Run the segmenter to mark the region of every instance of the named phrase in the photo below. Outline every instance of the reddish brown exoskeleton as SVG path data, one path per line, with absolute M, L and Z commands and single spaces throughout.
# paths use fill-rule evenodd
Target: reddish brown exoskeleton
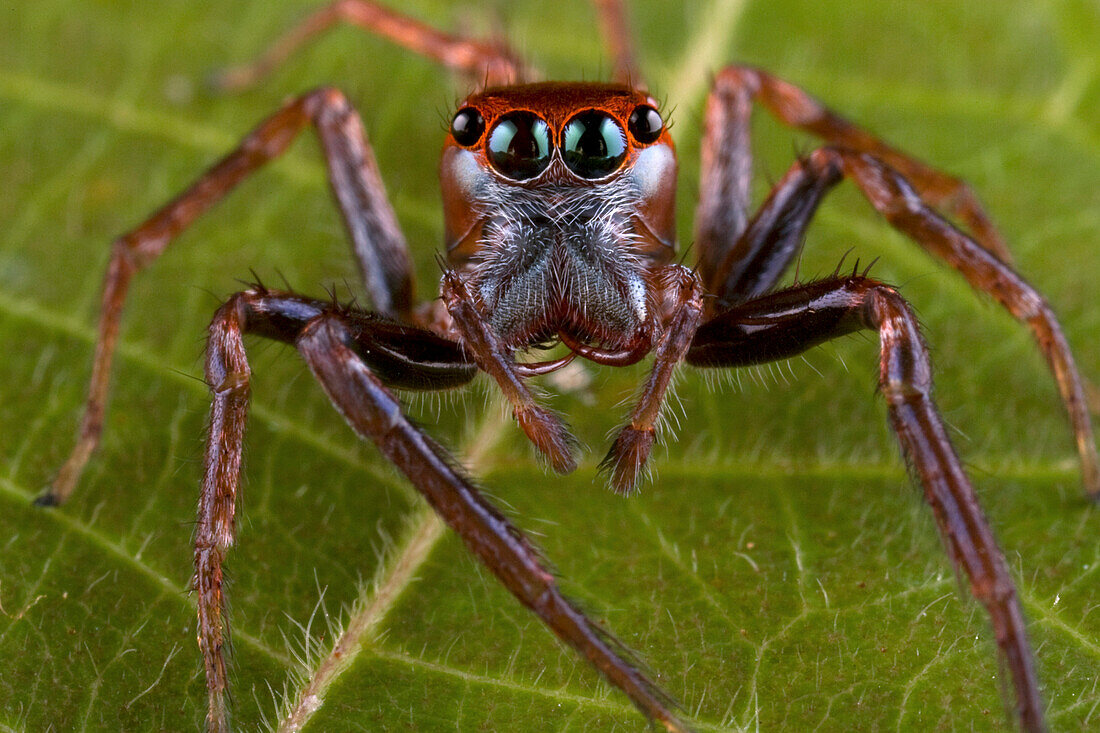
M 577 357 L 608 366 L 633 364 L 652 354 L 653 364 L 638 403 L 604 459 L 612 487 L 622 494 L 636 489 L 652 447 L 667 389 L 679 363 L 726 369 L 787 358 L 860 328 L 878 332 L 881 344 L 879 385 L 906 459 L 920 480 L 951 555 L 991 617 L 998 646 L 1011 673 L 1019 721 L 1028 730 L 1043 729 L 1043 709 L 1024 621 L 1010 574 L 933 403 L 929 358 L 912 311 L 894 289 L 859 272 L 778 289 L 822 196 L 847 176 L 888 221 L 1031 327 L 1056 379 L 1072 423 L 1088 493 L 1100 495 L 1100 470 L 1082 383 L 1059 325 L 1044 299 L 1012 269 L 1006 247 L 966 186 L 883 143 L 825 108 L 799 89 L 756 69 L 732 66 L 717 73 L 707 107 L 693 270 L 675 262 L 676 157 L 666 123 L 635 69 L 621 7 L 613 0 L 597 3 L 616 65 L 613 84 L 530 82 L 533 74 L 502 45 L 449 36 L 364 0 L 343 0 L 318 11 L 255 65 L 225 78 L 247 84 L 310 37 L 340 20 L 354 22 L 484 82 L 457 107 L 441 158 L 446 258 L 440 300 L 416 305 L 409 255 L 358 116 L 343 95 L 329 88 L 290 101 L 181 195 L 116 242 L 105 282 L 98 348 L 80 440 L 42 504 L 59 504 L 70 494 L 99 438 L 117 329 L 130 278 L 159 255 L 174 237 L 252 172 L 282 152 L 299 131 L 312 125 L 321 137 L 332 185 L 372 302 L 369 312 L 258 286 L 234 295 L 218 310 L 210 327 L 205 374 L 214 398 L 194 549 L 200 644 L 208 677 L 210 730 L 227 728 L 222 561 L 235 536 L 235 505 L 251 376 L 242 339 L 246 332 L 294 344 L 343 417 L 397 466 L 467 546 L 512 593 L 630 697 L 641 711 L 670 730 L 685 730 L 667 697 L 580 611 L 564 597 L 533 546 L 474 486 L 442 448 L 406 418 L 391 389 L 435 390 L 459 387 L 485 371 L 508 398 L 520 427 L 557 472 L 575 468 L 574 443 L 563 420 L 537 403 L 526 380 L 559 369 Z M 749 117 L 755 100 L 788 125 L 815 133 L 828 143 L 795 163 L 752 217 L 749 213 Z M 549 361 L 522 361 L 531 349 L 560 344 L 566 355 Z

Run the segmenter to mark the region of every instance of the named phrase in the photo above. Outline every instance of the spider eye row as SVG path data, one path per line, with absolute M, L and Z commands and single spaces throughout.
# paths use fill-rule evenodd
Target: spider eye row
M 629 151 L 627 132 L 615 118 L 601 110 L 586 110 L 575 115 L 563 126 L 558 143 L 566 168 L 581 178 L 592 180 L 607 177 L 621 166 Z M 541 174 L 550 164 L 555 144 L 550 126 L 541 118 L 530 111 L 514 111 L 501 116 L 489 131 L 486 150 L 489 161 L 498 172 L 513 180 L 528 180 Z M 638 144 L 647 145 L 657 141 L 665 126 L 657 109 L 641 104 L 629 116 L 627 127 L 631 136 Z M 456 113 L 451 126 L 451 136 L 462 147 L 473 147 L 481 141 L 487 127 L 478 109 L 466 107 Z

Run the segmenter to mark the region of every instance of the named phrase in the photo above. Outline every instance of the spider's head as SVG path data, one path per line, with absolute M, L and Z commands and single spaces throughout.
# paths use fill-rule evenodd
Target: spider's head
M 632 220 L 634 247 L 667 262 L 674 248 L 674 206 L 676 179 L 676 159 L 672 140 L 652 96 L 622 84 L 547 82 L 483 90 L 464 100 L 454 116 L 442 156 L 441 173 L 448 255 L 455 264 L 470 259 L 481 245 L 481 229 L 494 218 L 511 216 L 533 222 L 580 221 L 614 207 L 614 214 Z M 508 205 L 522 201 L 521 209 Z
M 450 264 L 473 273 L 473 282 L 490 311 L 497 312 L 497 332 L 517 346 L 546 335 L 548 324 L 568 313 L 580 313 L 569 332 L 587 341 L 613 341 L 612 332 L 633 333 L 648 313 L 651 288 L 646 281 L 651 270 L 672 260 L 675 245 L 674 210 L 677 165 L 672 139 L 651 95 L 619 84 L 547 82 L 482 90 L 463 101 L 454 117 L 442 155 L 441 174 L 447 253 Z

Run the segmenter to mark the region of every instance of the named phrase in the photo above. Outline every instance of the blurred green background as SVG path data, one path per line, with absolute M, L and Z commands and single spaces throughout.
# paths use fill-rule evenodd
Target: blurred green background
M 182 730 L 200 726 L 205 704 L 192 601 L 186 590 L 207 398 L 200 376 L 204 329 L 213 310 L 250 272 L 310 293 L 360 291 L 310 135 L 187 233 L 136 282 L 125 320 L 104 444 L 71 503 L 51 512 L 29 507 L 70 449 L 89 372 L 95 316 L 109 242 L 190 181 L 287 96 L 321 84 L 338 84 L 360 109 L 418 266 L 420 293 L 434 295 L 441 228 L 435 171 L 444 128 L 464 83 L 425 61 L 346 27 L 304 52 L 255 90 L 232 98 L 204 95 L 200 82 L 212 68 L 249 58 L 317 3 L 87 2 L 44 0 L 7 8 L 0 31 L 0 338 L 0 603 L 0 730 Z M 464 455 L 475 451 L 486 485 L 522 527 L 535 532 L 570 594 L 640 655 L 700 729 L 997 729 L 1007 727 L 1000 690 L 1005 683 L 984 611 L 960 591 L 929 513 L 903 470 L 874 390 L 877 339 L 860 336 L 815 350 L 806 358 L 725 381 L 685 370 L 674 404 L 679 426 L 656 455 L 656 482 L 629 500 L 611 496 L 594 470 L 644 370 L 588 369 L 589 385 L 563 392 L 546 385 L 589 449 L 579 471 L 566 478 L 547 476 L 484 383 L 456 397 L 410 399 L 413 414 Z M 1094 2 L 845 2 L 713 0 L 702 4 L 635 3 L 631 10 L 641 64 L 673 120 L 681 158 L 681 240 L 688 245 L 697 178 L 700 113 L 710 74 L 732 59 L 766 66 L 904 148 L 969 180 L 1001 226 L 1022 269 L 1055 305 L 1085 373 L 1100 379 L 1100 314 L 1095 295 L 1100 245 L 1100 14 Z M 1020 586 L 1053 729 L 1086 730 L 1100 722 L 1099 514 L 1081 499 L 1075 454 L 1053 384 L 1026 330 L 880 221 L 849 184 L 824 204 L 807 240 L 803 274 L 830 273 L 843 252 L 881 260 L 874 271 L 910 297 L 925 324 L 938 369 L 938 398 Z M 415 493 L 346 429 L 290 349 L 256 341 L 251 352 L 255 378 L 239 544 L 230 557 L 234 709 L 242 730 L 273 723 L 332 642 L 353 604 L 375 600 L 370 580 L 409 550 L 411 536 L 431 525 Z M 642 730 L 646 721 L 571 652 L 564 649 L 444 532 L 398 597 L 379 603 L 378 624 L 325 696 L 309 730 Z M 481 33 L 499 29 L 551 77 L 597 79 L 607 67 L 590 7 L 583 2 L 464 4 L 416 0 L 406 10 L 440 27 Z M 814 142 L 759 116 L 757 126 L 759 194 Z

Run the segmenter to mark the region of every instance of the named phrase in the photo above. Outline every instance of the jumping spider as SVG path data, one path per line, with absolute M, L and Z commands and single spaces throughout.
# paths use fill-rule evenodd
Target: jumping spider
M 355 23 L 478 81 L 452 117 L 441 162 L 446 258 L 439 300 L 417 303 L 407 249 L 357 113 L 341 92 L 327 87 L 293 98 L 187 190 L 115 242 L 105 283 L 91 387 L 77 446 L 40 504 L 59 504 L 69 496 L 99 439 L 121 312 L 132 276 L 159 256 L 175 236 L 311 125 L 321 138 L 331 183 L 373 306 L 366 310 L 257 286 L 235 294 L 216 312 L 209 331 L 205 376 L 213 396 L 196 534 L 193 584 L 198 597 L 199 639 L 207 676 L 210 730 L 227 728 L 222 561 L 235 536 L 235 509 L 251 375 L 241 337 L 249 333 L 293 344 L 349 424 L 396 465 L 474 555 L 560 638 L 584 655 L 647 716 L 671 730 L 685 730 L 665 695 L 558 588 L 535 548 L 475 487 L 445 450 L 407 419 L 392 390 L 441 390 L 463 386 L 483 371 L 501 388 L 519 426 L 557 473 L 576 468 L 575 444 L 563 420 L 536 402 L 527 379 L 559 370 L 577 357 L 606 366 L 629 366 L 652 354 L 654 363 L 627 424 L 617 435 L 603 463 L 613 490 L 626 495 L 639 487 L 671 378 L 682 361 L 699 368 L 735 368 L 786 359 L 826 341 L 863 329 L 877 331 L 881 345 L 879 386 L 904 455 L 924 489 L 952 559 L 989 615 L 1012 682 L 1019 721 L 1026 730 L 1043 730 L 1043 707 L 1024 620 L 1011 577 L 931 397 L 931 364 L 913 312 L 895 289 L 858 271 L 777 289 L 823 196 L 848 177 L 887 221 L 1030 327 L 1050 366 L 1073 425 L 1087 493 L 1100 496 L 1100 468 L 1083 386 L 1061 328 L 1046 301 L 1013 270 L 1006 245 L 966 185 L 912 158 L 825 108 L 801 90 L 759 69 L 732 65 L 716 73 L 706 108 L 693 269 L 676 262 L 674 211 L 677 159 L 664 115 L 636 69 L 621 6 L 614 0 L 597 3 L 614 64 L 611 83 L 543 82 L 505 46 L 444 34 L 365 0 L 341 0 L 320 10 L 271 48 L 257 64 L 223 78 L 225 85 L 250 83 L 314 35 L 343 20 Z M 751 166 L 749 119 L 756 101 L 783 123 L 823 138 L 825 145 L 796 160 L 754 214 L 749 209 Z M 530 351 L 556 345 L 565 355 L 543 361 L 529 360 Z

